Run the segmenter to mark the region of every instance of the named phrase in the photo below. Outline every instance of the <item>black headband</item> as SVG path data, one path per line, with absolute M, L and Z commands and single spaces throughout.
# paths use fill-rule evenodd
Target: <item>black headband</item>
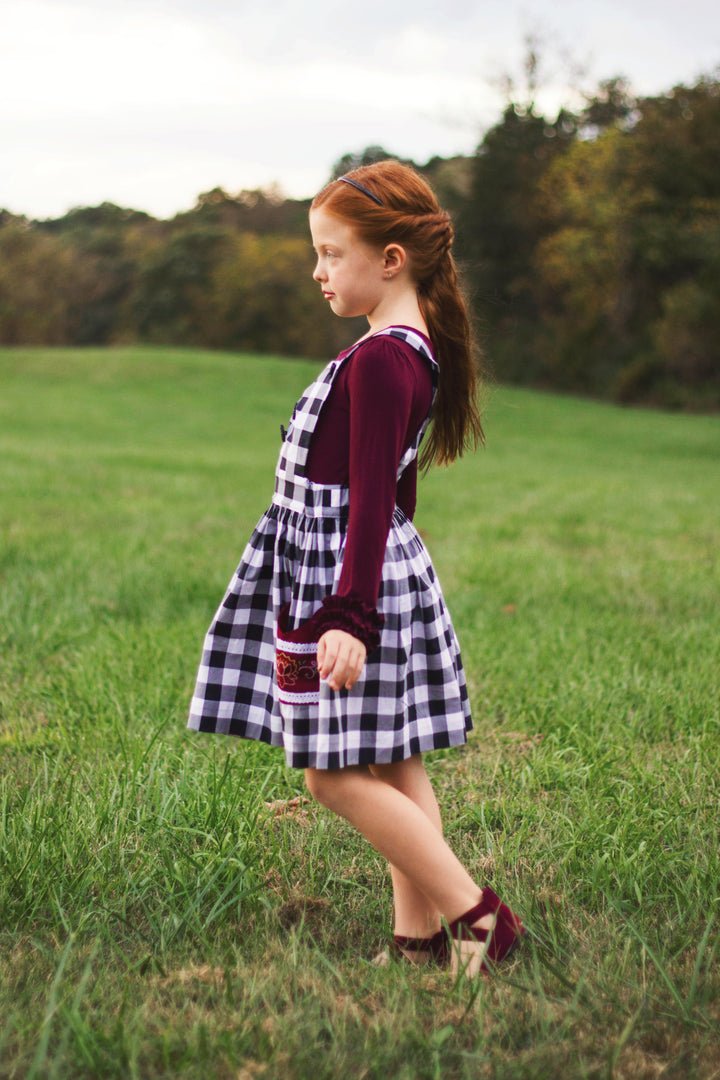
M 355 180 L 347 176 L 343 176 L 337 179 L 353 186 L 371 199 L 381 207 L 384 205 L 379 197 Z

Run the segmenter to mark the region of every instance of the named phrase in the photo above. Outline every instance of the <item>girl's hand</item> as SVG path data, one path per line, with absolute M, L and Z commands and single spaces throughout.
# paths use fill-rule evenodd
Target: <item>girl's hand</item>
M 317 659 L 320 678 L 327 681 L 328 686 L 336 691 L 342 688 L 351 689 L 361 674 L 367 653 L 365 646 L 356 638 L 343 630 L 333 629 L 324 633 L 319 639 L 317 651 Z

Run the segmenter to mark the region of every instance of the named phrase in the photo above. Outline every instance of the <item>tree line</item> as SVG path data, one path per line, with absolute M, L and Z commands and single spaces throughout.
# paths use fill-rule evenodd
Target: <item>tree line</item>
M 469 302 L 490 364 L 499 380 L 675 408 L 720 407 L 720 81 L 708 76 L 655 97 L 636 98 L 621 78 L 602 83 L 581 109 L 545 117 L 532 100 L 510 103 L 470 157 L 434 159 L 419 167 L 453 216 Z M 192 209 L 166 221 L 108 203 L 75 209 L 59 219 L 38 221 L 0 211 L 0 344 L 95 345 L 144 342 L 321 357 L 334 353 L 357 335 L 357 327 L 336 319 L 319 300 L 307 227 L 308 200 L 291 200 L 272 190 L 230 194 L 219 188 L 201 195 Z M 332 175 L 392 154 L 377 146 L 339 160 Z

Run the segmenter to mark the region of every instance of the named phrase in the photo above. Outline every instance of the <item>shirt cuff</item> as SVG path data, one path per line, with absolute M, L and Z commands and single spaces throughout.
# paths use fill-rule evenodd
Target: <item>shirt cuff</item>
M 351 593 L 345 596 L 330 595 L 325 597 L 321 607 L 315 615 L 318 637 L 327 631 L 333 629 L 345 631 L 361 641 L 369 653 L 379 645 L 380 633 L 385 620 L 376 610 L 356 595 Z

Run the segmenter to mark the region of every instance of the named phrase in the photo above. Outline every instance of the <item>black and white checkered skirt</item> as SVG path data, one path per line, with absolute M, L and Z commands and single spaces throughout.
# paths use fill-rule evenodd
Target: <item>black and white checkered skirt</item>
M 299 626 L 319 608 L 324 597 L 334 592 L 340 577 L 347 524 L 347 489 L 309 485 L 304 510 L 292 509 L 279 496 L 257 525 L 206 638 L 188 725 L 195 730 L 225 733 L 260 740 L 284 749 L 289 766 L 327 768 L 397 761 L 422 752 L 464 743 L 471 726 L 469 703 L 457 640 L 427 550 L 410 520 L 396 508 L 388 538 L 377 607 L 385 621 L 379 646 L 369 655 L 359 680 L 351 690 L 333 691 L 321 682 L 318 701 L 287 703 L 279 698 L 276 666 L 277 622 L 284 607 L 290 603 L 291 623 Z
M 371 652 L 353 689 L 334 691 L 318 681 L 313 617 L 326 597 L 336 593 L 341 574 L 348 520 L 349 488 L 314 484 L 304 476 L 308 450 L 319 414 L 340 368 L 363 343 L 359 343 L 325 368 L 297 403 L 279 456 L 273 502 L 256 527 L 206 637 L 188 724 L 194 730 L 225 733 L 259 740 L 284 748 L 288 764 L 295 767 L 338 768 L 350 765 L 393 762 L 421 752 L 464 743 L 471 724 L 468 696 L 457 641 L 428 553 L 412 523 L 396 508 L 385 551 L 377 608 L 384 621 L 379 646 Z M 405 340 L 426 358 L 434 374 L 438 367 L 423 337 L 408 328 L 389 327 L 377 333 Z M 416 455 L 427 424 L 427 417 L 398 464 L 398 477 Z

